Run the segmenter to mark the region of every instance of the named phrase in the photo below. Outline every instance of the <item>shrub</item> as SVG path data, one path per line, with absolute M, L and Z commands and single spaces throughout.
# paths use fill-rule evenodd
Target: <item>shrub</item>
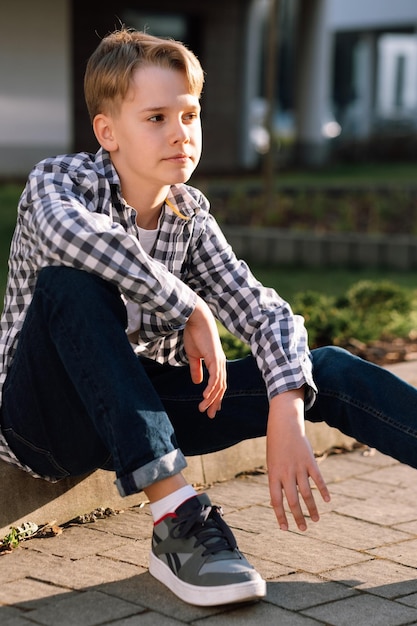
M 346 304 L 353 316 L 352 329 L 356 331 L 354 336 L 361 341 L 372 341 L 384 337 L 398 336 L 403 333 L 408 334 L 412 327 L 412 321 L 410 317 L 413 307 L 413 293 L 389 281 L 359 281 L 348 290 L 346 297 Z
M 310 290 L 296 294 L 292 306 L 294 312 L 300 314 L 304 317 L 309 336 L 309 342 L 311 347 L 318 347 L 333 344 L 336 338 L 348 331 L 349 323 L 345 312 L 336 306 L 335 298 Z
M 324 297 L 317 293 L 315 297 L 310 292 L 299 294 L 295 299 L 293 309 L 305 317 L 306 326 L 309 333 L 311 347 L 316 347 L 327 344 L 345 345 L 353 338 L 365 343 L 379 339 L 403 336 L 407 336 L 412 329 L 415 322 L 412 315 L 414 303 L 414 296 L 413 292 L 388 281 L 359 281 L 353 285 L 343 297 L 339 298 Z
M 417 198 L 414 189 L 383 188 L 369 189 L 352 189 L 348 186 L 336 189 L 331 186 L 325 188 L 315 187 L 309 188 L 297 187 L 275 191 L 272 202 L 266 203 L 265 194 L 261 188 L 249 190 L 242 185 L 219 191 L 212 189 L 207 190 L 216 218 L 221 224 L 260 227 L 272 227 L 295 230 L 336 233 L 351 232 L 374 234 L 417 234 Z

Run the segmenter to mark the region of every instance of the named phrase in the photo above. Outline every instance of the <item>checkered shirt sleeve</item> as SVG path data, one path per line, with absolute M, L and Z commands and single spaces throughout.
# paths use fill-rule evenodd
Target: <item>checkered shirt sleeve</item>
M 207 213 L 206 226 L 195 249 L 190 267 L 190 276 L 187 282 L 207 302 L 214 314 L 230 332 L 249 345 L 263 375 L 270 398 L 280 393 L 306 385 L 306 406 L 311 407 L 317 390 L 312 375 L 312 366 L 306 330 L 303 317 L 294 314 L 289 304 L 279 296 L 275 290 L 265 287 L 256 279 L 246 263 L 236 257 L 213 217 Z

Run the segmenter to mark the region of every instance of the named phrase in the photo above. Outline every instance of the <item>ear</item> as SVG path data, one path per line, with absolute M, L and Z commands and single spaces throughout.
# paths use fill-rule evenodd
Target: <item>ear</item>
M 101 146 L 106 150 L 110 152 L 116 150 L 118 146 L 117 142 L 114 136 L 112 121 L 112 118 L 103 114 L 99 114 L 94 117 L 93 123 L 93 130 L 98 141 Z

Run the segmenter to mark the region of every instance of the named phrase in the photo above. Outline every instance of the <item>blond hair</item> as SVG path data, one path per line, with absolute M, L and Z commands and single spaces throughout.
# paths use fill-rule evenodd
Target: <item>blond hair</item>
M 138 67 L 152 65 L 184 72 L 188 83 L 188 87 L 191 94 L 200 97 L 204 81 L 204 73 L 197 57 L 181 42 L 171 39 L 156 37 L 143 32 L 123 27 L 104 37 L 89 59 L 87 65 L 84 80 L 84 94 L 91 121 L 101 112 L 116 113 L 118 108 L 125 98 L 130 87 L 133 73 Z

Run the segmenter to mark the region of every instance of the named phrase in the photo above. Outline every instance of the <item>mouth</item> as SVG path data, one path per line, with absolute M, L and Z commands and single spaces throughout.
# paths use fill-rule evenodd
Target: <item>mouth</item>
M 192 158 L 188 155 L 183 153 L 178 153 L 178 154 L 168 157 L 164 160 L 170 161 L 184 163 L 191 159 Z

